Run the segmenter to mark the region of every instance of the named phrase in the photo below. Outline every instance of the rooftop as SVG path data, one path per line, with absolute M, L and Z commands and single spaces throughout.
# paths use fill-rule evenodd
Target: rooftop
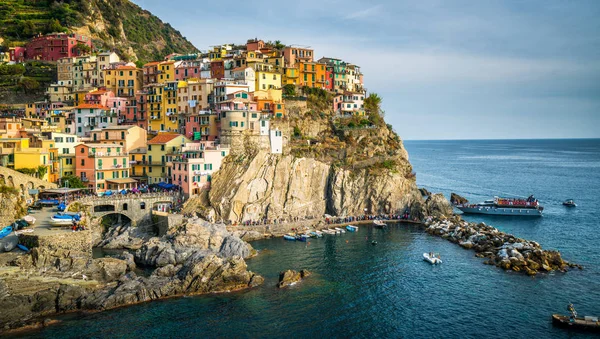
M 173 133 L 162 133 L 148 141 L 148 144 L 163 144 L 167 143 L 176 138 L 182 136 L 181 134 Z
M 81 104 L 73 108 L 80 109 L 101 109 L 108 110 L 109 108 L 105 106 L 103 106 L 99 104 Z

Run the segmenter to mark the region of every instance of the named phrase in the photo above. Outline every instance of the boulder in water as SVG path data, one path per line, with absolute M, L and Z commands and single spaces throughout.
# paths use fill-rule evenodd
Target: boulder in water
M 309 271 L 305 270 L 298 271 L 290 270 L 286 270 L 288 271 L 281 272 L 279 276 L 279 282 L 277 286 L 281 288 L 291 285 L 307 277 L 311 274 Z
M 426 209 L 429 215 L 435 218 L 450 218 L 453 214 L 452 206 L 450 204 L 443 194 L 438 193 L 429 196 L 425 203 Z
M 468 204 L 468 200 L 465 198 L 455 193 L 451 193 L 450 202 L 454 205 Z

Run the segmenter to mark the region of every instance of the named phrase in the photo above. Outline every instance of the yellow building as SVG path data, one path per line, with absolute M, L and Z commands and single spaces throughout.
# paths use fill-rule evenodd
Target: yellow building
M 163 83 L 170 82 L 175 80 L 175 61 L 169 60 L 170 61 L 166 61 L 159 63 L 158 67 L 159 73 L 158 80 L 157 78 L 158 83 Z
M 284 103 L 282 99 L 282 90 L 278 89 L 270 89 L 266 91 L 254 91 L 254 99 L 257 103 L 257 110 L 264 113 L 270 113 L 272 116 L 281 118 L 285 116 L 285 107 Z
M 254 65 L 255 71 L 255 90 L 281 89 L 282 85 L 282 74 L 274 70 L 274 66 L 270 64 L 264 63 Z
M 163 117 L 162 112 L 162 100 L 163 90 L 164 86 L 160 84 L 150 84 L 145 87 L 147 94 L 147 111 L 148 125 L 151 132 L 156 132 L 161 130 L 161 122 Z
M 315 62 L 310 62 L 302 61 L 298 63 L 299 67 L 300 74 L 299 79 L 299 85 L 314 88 L 317 81 L 317 66 Z
M 296 67 L 286 67 L 285 70 L 284 76 L 282 81 L 283 85 L 288 85 L 286 84 L 295 85 L 299 85 L 300 83 L 299 79 L 300 75 L 299 69 Z
M 226 56 L 228 52 L 232 49 L 232 46 L 228 45 L 222 45 L 220 46 L 213 46 L 213 50 L 209 51 L 209 57 L 210 61 L 216 61 L 220 60 Z
M 147 172 L 149 185 L 161 182 L 169 182 L 171 177 L 171 169 L 167 160 L 167 154 L 172 154 L 181 151 L 181 147 L 187 143 L 191 143 L 191 140 L 182 135 L 175 133 L 160 133 L 155 137 L 148 141 L 147 152 L 147 161 L 148 167 Z
M 36 169 L 41 166 L 47 167 L 46 173 L 40 179 L 49 181 L 52 175 L 53 163 L 49 149 L 45 148 L 23 148 L 14 150 L 14 168 L 15 170 L 27 168 L 30 169 Z
M 0 138 L 0 165 L 6 167 L 14 167 L 14 155 L 17 150 L 29 148 L 29 138 L 17 138 L 11 137 L 9 138 Z
M 122 97 L 135 97 L 135 93 L 143 88 L 143 70 L 132 66 L 119 66 L 114 69 L 107 69 L 103 71 L 106 89 L 115 93 L 115 96 Z
M 134 149 L 129 152 L 131 167 L 131 177 L 137 180 L 141 183 L 148 183 L 148 171 L 151 166 L 147 162 L 147 147 L 143 147 Z
M 174 132 L 178 130 L 177 101 L 177 81 L 167 83 L 149 86 L 145 87 L 149 90 L 148 99 L 148 114 L 150 130 L 154 132 L 162 132 L 160 131 Z

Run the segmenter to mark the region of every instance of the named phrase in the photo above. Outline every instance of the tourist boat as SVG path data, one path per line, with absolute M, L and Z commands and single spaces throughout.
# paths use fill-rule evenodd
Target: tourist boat
M 587 330 L 595 331 L 600 333 L 600 323 L 598 317 L 588 316 L 582 317 L 575 317 L 573 321 L 571 321 L 570 317 L 565 315 L 553 314 L 552 319 L 553 324 L 559 326 L 569 328 Z
M 574 201 L 573 199 L 568 199 L 562 203 L 564 206 L 569 207 L 577 207 L 577 205 Z
M 21 218 L 26 222 L 27 222 L 28 225 L 32 225 L 35 224 L 36 218 L 30 215 L 28 215 Z
M 542 216 L 543 207 L 539 203 L 532 195 L 526 199 L 496 197 L 492 200 L 487 200 L 481 203 L 473 204 L 464 204 L 456 205 L 454 206 L 464 213 L 471 214 L 485 214 L 492 215 L 515 216 L 536 216 L 534 217 Z
M 340 233 L 346 233 L 346 232 L 343 228 L 339 228 L 337 227 L 334 229 Z
M 442 262 L 441 258 L 440 258 L 439 254 L 431 253 L 423 253 L 424 261 L 426 261 L 433 265 L 437 264 L 441 264 Z
M 387 226 L 383 221 L 379 220 L 374 220 L 373 223 L 374 227 L 381 228 L 383 228 Z
M 0 230 L 0 239 L 1 239 L 7 236 L 13 231 L 13 227 L 11 226 L 7 226 Z
M 356 232 L 358 231 L 358 227 L 357 226 L 347 225 L 346 228 L 349 232 Z
M 292 241 L 296 241 L 296 237 L 292 235 L 288 234 L 286 234 L 282 237 L 286 240 Z

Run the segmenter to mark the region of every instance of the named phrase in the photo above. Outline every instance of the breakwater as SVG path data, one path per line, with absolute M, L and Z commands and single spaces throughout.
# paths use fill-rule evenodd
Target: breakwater
M 522 239 L 500 231 L 496 228 L 482 223 L 476 223 L 464 221 L 458 216 L 443 220 L 430 218 L 424 222 L 427 233 L 441 237 L 459 245 L 464 248 L 475 250 L 477 257 L 488 258 L 484 263 L 517 272 L 524 272 L 531 276 L 535 275 L 539 272 L 566 271 L 570 268 L 582 268 L 582 266 L 562 260 L 560 252 L 553 250 L 545 250 L 536 242 Z

